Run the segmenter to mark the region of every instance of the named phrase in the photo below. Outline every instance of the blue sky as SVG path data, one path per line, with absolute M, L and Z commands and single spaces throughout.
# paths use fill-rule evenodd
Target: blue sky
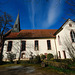
M 13 25 L 15 21 L 19 10 L 20 18 L 20 23 L 21 29 L 57 29 L 67 20 L 62 19 L 64 18 L 66 19 L 71 18 L 73 20 L 75 16 L 72 13 L 69 9 L 69 8 L 73 8 L 74 9 L 75 7 L 68 5 L 65 1 L 67 0 L 0 0 L 0 10 L 4 11 L 5 12 L 6 12 L 11 15 L 14 20 Z M 70 14 L 74 16 L 72 16 L 68 15 Z M 74 0 L 73 1 L 75 2 Z

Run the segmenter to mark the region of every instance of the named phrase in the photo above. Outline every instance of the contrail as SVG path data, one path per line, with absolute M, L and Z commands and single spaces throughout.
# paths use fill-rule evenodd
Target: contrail
M 42 25 L 42 28 L 48 28 L 54 24 L 55 24 L 57 20 L 60 16 L 62 13 L 62 11 L 61 2 L 58 2 L 58 0 L 54 1 L 56 0 L 52 0 L 52 2 L 49 2 L 49 6 L 47 18 L 45 20 Z M 63 1 L 64 3 L 64 0 Z
M 35 13 L 35 7 L 34 9 L 35 5 L 34 7 L 35 0 L 30 0 L 30 2 L 28 2 L 28 6 L 29 18 L 32 25 L 32 29 L 36 28 L 35 27 L 34 21 Z

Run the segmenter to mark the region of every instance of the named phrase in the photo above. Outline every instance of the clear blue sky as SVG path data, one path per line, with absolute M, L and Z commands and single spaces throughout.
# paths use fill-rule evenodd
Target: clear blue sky
M 71 18 L 73 21 L 74 17 L 75 16 L 71 16 L 68 14 L 71 14 L 71 10 L 70 12 L 69 8 L 73 8 L 74 9 L 75 7 L 71 6 L 68 5 L 65 1 L 66 0 L 0 0 L 0 10 L 4 11 L 5 12 L 6 12 L 11 15 L 14 20 L 13 25 L 15 21 L 19 10 L 20 18 L 20 23 L 21 29 L 57 29 L 67 20 L 62 19 L 64 18 L 66 19 Z M 75 2 L 74 0 L 73 1 Z

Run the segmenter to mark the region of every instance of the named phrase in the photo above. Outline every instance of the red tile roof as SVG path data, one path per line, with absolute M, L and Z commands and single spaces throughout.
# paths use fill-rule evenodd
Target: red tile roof
M 17 38 L 18 33 L 11 33 L 4 38 Z
M 39 30 L 21 30 L 21 31 L 17 33 L 18 32 L 12 32 L 4 38 L 52 38 L 56 36 L 52 35 L 58 30 L 56 29 L 41 29 Z

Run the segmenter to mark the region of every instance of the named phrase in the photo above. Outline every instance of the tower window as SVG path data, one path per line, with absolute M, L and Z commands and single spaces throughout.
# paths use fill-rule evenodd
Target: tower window
M 21 41 L 21 51 L 25 51 L 26 49 L 26 41 Z
M 17 24 L 16 23 L 15 28 L 17 28 Z
M 38 43 L 38 41 L 35 41 L 35 49 L 36 51 L 39 50 Z
M 70 35 L 71 35 L 72 42 L 75 42 L 75 35 L 74 31 L 71 31 Z
M 59 50 L 58 53 L 58 57 L 61 58 L 61 55 Z
M 50 40 L 47 40 L 47 46 L 48 50 L 51 50 L 51 45 Z
M 9 41 L 8 43 L 8 47 L 7 51 L 11 51 L 12 45 L 12 41 Z

